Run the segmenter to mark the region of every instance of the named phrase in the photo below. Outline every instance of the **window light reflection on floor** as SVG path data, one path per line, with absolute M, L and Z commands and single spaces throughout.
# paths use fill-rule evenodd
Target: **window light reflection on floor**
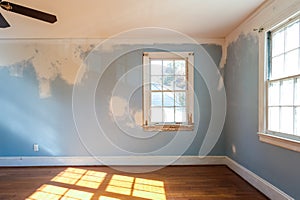
M 110 180 L 108 187 L 107 185 L 106 191 L 125 195 L 131 195 L 135 197 L 158 200 L 165 200 L 166 198 L 164 187 L 164 185 L 162 181 L 149 180 L 149 179 L 136 178 L 127 176 L 113 175 L 111 181 Z
M 90 188 L 95 189 L 97 189 L 105 178 L 105 177 L 107 174 L 103 172 L 99 172 L 90 170 L 86 170 L 73 168 L 69 168 L 64 171 L 60 173 L 50 181 L 68 184 L 76 185 Z
M 67 199 L 86 200 L 90 200 L 94 194 L 89 192 L 82 191 L 71 189 L 60 199 L 62 200 Z
M 106 191 L 110 192 L 115 193 L 126 195 L 131 195 L 132 186 L 133 184 L 134 178 L 132 177 L 117 175 L 113 175 L 111 179 L 107 188 L 106 187 Z
M 132 196 L 150 199 L 160 200 L 164 200 L 166 199 L 165 194 L 164 186 L 163 182 L 159 181 L 149 180 L 148 179 L 136 178 L 135 181 L 134 188 Z
M 100 200 L 113 200 L 130 199 L 130 196 L 135 198 L 159 200 L 166 200 L 166 196 L 163 182 L 161 181 L 147 179 L 114 174 L 110 177 L 107 173 L 97 171 L 73 168 L 68 168 L 51 179 L 52 183 L 43 185 L 34 192 L 27 200 L 62 200 L 66 199 L 75 200 L 90 200 L 96 198 Z M 76 189 L 68 188 L 72 185 L 76 186 Z M 100 187 L 100 184 L 108 184 Z M 77 188 L 83 189 L 81 191 Z
M 69 200 L 76 199 L 85 200 L 89 200 L 92 198 L 93 194 L 93 193 L 86 192 L 72 189 L 70 189 L 63 187 L 55 186 L 46 184 L 44 185 L 43 185 L 33 194 L 26 200 L 58 200 L 71 199 Z

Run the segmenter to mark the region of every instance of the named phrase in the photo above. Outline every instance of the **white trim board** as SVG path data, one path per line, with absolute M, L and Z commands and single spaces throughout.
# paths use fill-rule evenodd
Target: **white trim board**
M 295 199 L 291 197 L 270 183 L 260 177 L 254 173 L 247 169 L 230 158 L 228 157 L 227 156 L 225 162 L 228 167 L 240 176 L 258 190 L 268 197 L 273 200 L 292 200 Z
M 102 166 L 152 166 L 175 165 L 225 165 L 225 156 L 206 156 L 202 157 L 196 156 L 141 156 L 112 156 L 98 157 L 87 156 L 85 157 L 0 157 L 0 167 L 19 167 L 42 166 L 89 166 L 93 165 Z
M 293 200 L 293 198 L 286 194 L 282 191 L 244 167 L 236 162 L 230 158 L 226 156 L 206 156 L 202 157 L 196 156 L 183 156 L 179 157 L 173 156 L 116 156 L 112 157 L 0 157 L 0 167 L 14 167 L 43 166 L 86 166 L 93 165 L 102 166 L 106 165 L 123 166 L 121 165 L 133 166 L 176 165 L 225 165 L 235 172 L 254 187 L 271 199 L 277 200 Z
M 269 134 L 262 133 L 258 133 L 259 139 L 262 143 L 263 142 L 277 146 L 288 149 L 293 151 L 300 152 L 300 142 L 296 140 L 286 138 Z

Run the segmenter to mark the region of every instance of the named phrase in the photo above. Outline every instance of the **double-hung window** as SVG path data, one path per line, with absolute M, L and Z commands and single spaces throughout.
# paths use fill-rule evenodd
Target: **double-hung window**
M 298 16 L 280 25 L 280 26 L 267 32 L 267 52 L 266 56 L 267 62 L 267 66 L 265 69 L 265 78 L 266 76 L 265 85 L 265 133 L 260 136 L 261 140 L 294 150 L 298 149 L 298 144 L 300 141 L 300 38 L 300 17 Z M 292 149 L 290 144 L 283 144 L 282 139 L 287 141 L 293 145 Z M 270 139 L 270 136 L 274 137 L 276 141 L 275 142 Z
M 193 121 L 194 100 L 193 85 L 194 57 L 193 53 L 189 52 L 144 52 L 143 59 L 143 113 L 144 118 L 143 121 L 144 130 L 153 131 L 165 131 L 188 130 L 193 130 L 194 119 Z

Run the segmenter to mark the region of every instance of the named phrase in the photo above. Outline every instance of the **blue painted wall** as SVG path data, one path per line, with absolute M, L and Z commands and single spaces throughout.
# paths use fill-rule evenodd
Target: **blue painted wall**
M 300 154 L 292 151 L 268 144 L 260 142 L 257 135 L 258 127 L 258 79 L 259 57 L 258 36 L 250 34 L 248 35 L 242 35 L 228 47 L 228 52 L 227 63 L 225 67 L 225 85 L 228 105 L 227 110 L 227 115 L 224 130 L 223 130 L 226 143 L 226 154 L 231 158 L 239 163 L 259 176 L 265 179 L 271 183 L 296 199 L 300 199 L 300 192 L 299 188 L 300 178 L 299 168 L 300 164 Z
M 39 84 L 35 70 L 30 60 L 21 64 L 25 66 L 22 77 L 12 76 L 9 70 L 9 66 L 0 66 L 0 156 L 84 156 L 89 154 L 83 142 L 84 137 L 88 137 L 92 142 L 93 153 L 100 155 L 120 155 L 112 148 L 103 140 L 96 140 L 89 136 L 90 132 L 88 129 L 83 135 L 78 134 L 73 118 L 72 103 L 73 86 L 59 76 L 51 81 L 51 96 L 47 98 L 40 98 L 39 91 Z M 299 184 L 300 176 L 298 172 L 300 164 L 299 153 L 294 152 L 260 142 L 257 137 L 258 119 L 258 38 L 253 35 L 241 35 L 238 40 L 232 43 L 228 48 L 228 56 L 225 68 L 225 82 L 228 106 L 225 126 L 222 135 L 210 155 L 227 155 L 239 163 L 292 196 L 296 198 L 300 198 Z M 135 67 L 142 64 L 142 49 L 125 54 L 113 61 L 100 80 L 95 91 L 96 100 L 95 104 L 96 114 L 105 129 L 110 131 L 110 139 L 127 151 L 131 152 L 142 153 L 148 152 L 165 145 L 174 137 L 174 133 L 165 133 L 156 135 L 150 143 L 142 139 L 137 139 L 123 133 L 110 117 L 110 100 L 113 88 L 121 77 L 125 77 L 124 88 L 131 88 L 141 84 L 141 73 L 140 69 L 135 70 L 127 76 L 123 76 Z M 200 114 L 201 118 L 194 120 L 199 122 L 199 128 L 189 148 L 183 154 L 188 155 L 197 155 L 207 129 L 210 117 L 210 99 L 208 91 L 202 76 L 195 72 L 195 87 L 196 97 L 199 101 Z M 195 51 L 195 65 L 200 67 L 204 64 L 200 57 L 199 45 L 167 45 L 167 48 L 179 51 Z M 141 102 L 142 96 L 141 88 L 136 88 L 128 105 L 133 114 L 142 108 Z M 217 45 L 203 45 L 204 49 L 210 54 L 217 66 L 221 58 L 221 47 Z M 179 146 L 189 142 L 191 133 L 181 133 L 182 142 L 177 144 Z M 35 142 L 40 145 L 40 152 L 33 152 L 32 146 Z M 177 155 L 177 148 L 170 151 L 165 151 L 163 155 Z M 93 78 L 93 71 L 89 70 L 85 76 Z M 136 134 L 145 134 L 140 128 L 132 127 L 138 130 Z M 123 93 L 118 93 L 119 97 L 126 96 L 126 89 Z M 129 122 L 126 118 L 121 124 L 125 125 Z M 161 46 L 151 45 L 155 49 Z M 94 65 L 100 65 L 96 61 Z M 121 138 L 123 142 L 118 144 Z
M 27 67 L 24 70 L 23 77 L 16 77 L 10 75 L 8 68 L 0 68 L 0 111 L 0 132 L 1 136 L 0 145 L 0 156 L 28 156 L 51 155 L 83 155 L 86 154 L 77 137 L 72 118 L 72 108 L 71 99 L 72 87 L 59 78 L 55 79 L 52 84 L 53 88 L 52 95 L 50 98 L 41 99 L 39 95 L 39 84 L 34 69 L 31 65 L 31 63 L 27 63 Z M 33 143 L 40 144 L 40 152 L 33 152 Z
M 27 60 L 21 64 L 25 66 L 22 77 L 12 76 L 9 70 L 11 66 L 0 66 L 0 133 L 1 137 L 0 142 L 0 156 L 85 156 L 91 153 L 101 155 L 121 155 L 117 151 L 100 138 L 93 138 L 94 130 L 87 130 L 83 133 L 78 133 L 73 119 L 72 104 L 73 85 L 71 85 L 58 75 L 50 84 L 51 88 L 51 96 L 42 99 L 39 94 L 39 83 L 37 79 L 37 74 L 31 61 Z M 125 54 L 113 61 L 109 67 L 105 70 L 104 75 L 100 80 L 95 93 L 96 97 L 95 107 L 98 119 L 109 134 L 110 139 L 118 146 L 130 152 L 141 153 L 145 153 L 154 150 L 167 144 L 173 139 L 175 133 L 160 133 L 150 140 L 139 139 L 126 135 L 115 123 L 111 117 L 110 104 L 110 100 L 113 88 L 121 77 L 136 66 L 142 64 L 142 49 Z M 195 72 L 195 87 L 196 97 L 199 101 L 200 113 L 195 113 L 201 116 L 201 121 L 198 117 L 194 120 L 199 124 L 199 129 L 195 132 L 186 132 L 179 134 L 182 140 L 177 146 L 183 146 L 192 140 L 191 144 L 183 153 L 186 155 L 197 155 L 207 129 L 210 117 L 210 98 L 208 90 L 202 77 L 199 73 Z M 167 45 L 167 47 L 179 51 L 195 51 L 195 65 L 201 68 L 205 63 L 200 59 L 200 55 L 205 51 L 198 45 Z M 142 108 L 142 91 L 139 87 L 135 92 L 129 104 L 130 112 L 133 113 Z M 140 69 L 129 75 L 123 85 L 125 87 L 134 87 L 141 84 L 142 71 Z M 215 45 L 205 45 L 204 47 L 212 57 L 217 66 L 221 58 L 221 46 Z M 225 148 L 224 138 L 222 136 L 211 153 L 212 155 L 223 155 Z M 173 150 L 164 151 L 161 155 L 176 155 L 179 153 L 175 147 Z M 85 77 L 93 78 L 94 74 L 92 68 L 86 72 Z M 34 152 L 32 146 L 36 143 L 40 145 L 40 152 Z M 101 64 L 92 58 L 89 62 L 101 68 Z M 138 133 L 144 134 L 141 128 L 134 127 L 132 130 L 138 130 Z M 153 49 L 160 47 L 159 45 L 151 45 Z M 84 141 L 87 136 L 90 143 Z M 90 147 L 94 150 L 91 152 L 87 151 Z M 123 125 L 129 121 L 124 120 Z M 121 139 L 122 143 L 118 143 Z M 119 96 L 124 95 L 120 93 Z

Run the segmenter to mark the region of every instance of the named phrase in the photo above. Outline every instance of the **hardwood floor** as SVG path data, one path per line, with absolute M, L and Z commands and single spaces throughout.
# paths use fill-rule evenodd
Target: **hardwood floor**
M 267 198 L 225 166 L 171 166 L 149 173 L 127 173 L 118 171 L 108 167 L 34 167 L 0 168 L 0 200 L 21 199 L 35 200 L 38 199 L 44 200 L 49 199 L 83 199 L 114 200 L 127 199 L 134 200 L 153 199 L 157 200 L 162 199 L 190 200 L 195 199 L 208 200 L 233 199 L 248 199 L 255 200 Z M 141 169 L 141 167 L 127 167 L 133 170 Z

